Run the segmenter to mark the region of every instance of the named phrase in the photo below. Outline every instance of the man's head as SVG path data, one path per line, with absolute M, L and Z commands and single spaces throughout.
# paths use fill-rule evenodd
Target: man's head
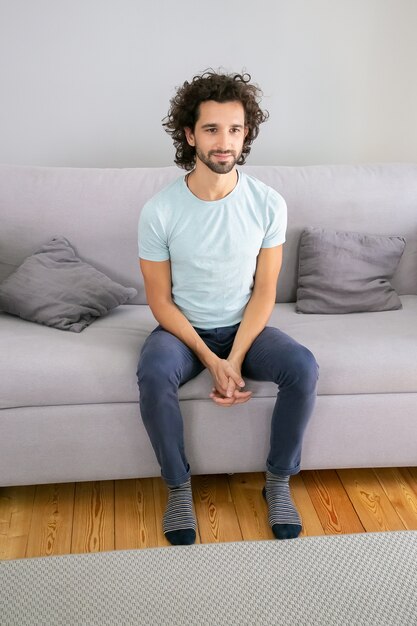
M 237 164 L 242 165 L 250 151 L 252 143 L 259 133 L 259 125 L 268 118 L 268 113 L 261 110 L 258 103 L 261 95 L 259 88 L 250 83 L 251 78 L 249 74 L 220 74 L 211 70 L 194 77 L 190 83 L 186 81 L 171 101 L 171 107 L 163 123 L 166 131 L 172 136 L 176 150 L 175 163 L 189 171 L 195 166 L 196 156 L 215 172 L 226 173 Z M 224 150 L 220 144 L 212 145 L 204 138 L 226 129 L 227 125 L 230 138 L 235 135 L 229 146 L 224 143 Z M 238 136 L 241 132 L 241 142 Z M 201 134 L 204 129 L 206 134 Z

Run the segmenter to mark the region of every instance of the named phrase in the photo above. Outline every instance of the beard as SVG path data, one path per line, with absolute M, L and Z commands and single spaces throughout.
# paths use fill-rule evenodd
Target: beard
M 218 150 L 209 151 L 206 155 L 196 145 L 196 154 L 199 159 L 212 171 L 218 174 L 226 174 L 232 171 L 240 157 L 241 153 L 237 156 L 235 151 L 228 151 L 222 152 Z M 230 155 L 231 158 L 226 162 L 218 162 L 212 158 L 214 154 L 225 154 Z

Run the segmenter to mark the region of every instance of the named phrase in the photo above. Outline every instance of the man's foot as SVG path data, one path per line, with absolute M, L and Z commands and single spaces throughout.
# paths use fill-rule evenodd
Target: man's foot
M 269 523 L 276 538 L 279 539 L 289 539 L 298 537 L 302 529 L 302 525 L 300 517 L 291 498 L 289 486 L 289 476 L 277 476 L 268 471 L 266 473 L 266 484 L 263 490 L 263 494 L 268 504 L 269 519 Z
M 176 487 L 168 487 L 169 493 L 167 507 L 163 519 L 163 531 L 168 541 L 173 545 L 189 545 L 195 543 L 196 533 L 196 522 L 193 511 L 193 506 L 191 486 L 191 478 L 184 483 Z

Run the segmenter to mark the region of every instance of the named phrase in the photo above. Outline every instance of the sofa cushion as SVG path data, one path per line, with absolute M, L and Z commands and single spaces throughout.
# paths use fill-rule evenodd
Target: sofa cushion
M 347 315 L 300 315 L 295 313 L 295 305 L 287 305 L 276 308 L 271 319 L 274 325 L 279 326 L 295 339 L 310 348 L 315 355 L 320 367 L 320 374 L 318 392 L 322 395 L 389 393 L 417 393 L 417 295 L 400 296 L 403 309 L 398 310 L 366 313 L 354 313 Z
M 300 243 L 298 284 L 296 310 L 301 313 L 340 314 L 344 313 L 392 310 L 401 308 L 401 302 L 390 282 L 399 263 L 405 247 L 405 238 L 397 236 L 378 236 L 354 232 L 337 231 L 318 228 L 306 228 L 302 234 Z
M 122 305 L 94 323 L 79 334 L 58 332 L 48 327 L 29 323 L 19 318 L 0 314 L 0 370 L 8 374 L 0 378 L 0 408 L 31 406 L 102 403 L 138 402 L 136 367 L 142 345 L 156 323 L 148 307 L 144 305 Z M 417 323 L 417 296 L 402 296 L 403 309 L 389 312 L 352 314 L 348 316 L 330 315 L 301 316 L 296 313 L 294 304 L 277 304 L 270 321 L 313 351 L 320 366 L 319 395 L 417 392 Z M 180 400 L 208 399 L 211 386 L 209 373 L 205 371 L 180 389 Z M 277 392 L 273 383 L 247 381 L 247 386 L 258 397 L 274 397 Z
M 100 316 L 137 295 L 136 289 L 126 287 L 112 280 L 89 264 L 78 258 L 68 240 L 63 237 L 55 237 L 26 259 L 16 271 L 0 284 L 0 309 L 28 320 L 63 330 L 69 330 L 78 333 Z

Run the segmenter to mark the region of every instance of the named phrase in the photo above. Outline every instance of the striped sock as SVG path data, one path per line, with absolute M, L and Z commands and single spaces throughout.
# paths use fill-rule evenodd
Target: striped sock
M 289 476 L 277 476 L 268 471 L 266 473 L 266 485 L 262 493 L 267 500 L 269 516 L 269 523 L 276 538 L 279 539 L 288 539 L 298 537 L 302 529 L 302 525 L 300 517 L 291 498 L 289 486 Z
M 167 507 L 163 519 L 163 531 L 169 542 L 173 545 L 187 545 L 195 543 L 196 533 L 196 523 L 193 511 L 193 506 L 191 484 L 190 477 L 186 482 L 176 487 L 168 487 L 169 493 Z

